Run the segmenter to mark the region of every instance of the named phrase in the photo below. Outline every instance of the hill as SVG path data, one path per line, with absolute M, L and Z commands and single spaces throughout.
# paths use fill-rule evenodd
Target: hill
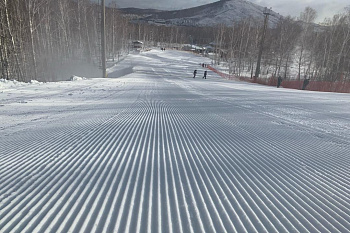
M 240 21 L 246 18 L 263 18 L 263 12 L 265 8 L 246 0 L 223 0 L 216 2 L 196 7 L 181 10 L 165 11 L 149 9 L 124 8 L 120 11 L 124 14 L 129 14 L 138 15 L 139 17 L 138 21 L 156 24 L 176 25 L 183 26 L 214 26 L 220 24 L 224 24 L 228 26 L 232 25 L 232 22 Z M 270 13 L 270 25 L 274 25 L 278 20 L 282 16 L 271 10 Z

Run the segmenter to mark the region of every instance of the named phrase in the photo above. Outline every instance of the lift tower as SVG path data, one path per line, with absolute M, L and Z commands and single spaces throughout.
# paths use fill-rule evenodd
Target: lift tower
M 264 25 L 262 34 L 260 43 L 260 47 L 259 51 L 257 64 L 255 74 L 255 78 L 258 78 L 260 73 L 260 64 L 263 50 L 263 46 L 266 33 L 267 26 L 268 22 L 269 15 L 271 14 L 271 9 L 268 9 L 266 6 L 263 12 L 263 13 L 265 16 Z
M 101 40 L 101 55 L 102 73 L 102 77 L 105 78 L 107 77 L 106 68 L 106 48 L 105 41 L 106 43 L 105 28 L 105 0 L 102 0 L 101 3 Z

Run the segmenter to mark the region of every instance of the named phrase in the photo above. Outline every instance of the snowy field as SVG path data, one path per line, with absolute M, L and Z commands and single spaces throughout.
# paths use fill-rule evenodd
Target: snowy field
M 185 52 L 152 50 L 144 53 L 129 56 L 117 66 L 110 69 L 109 79 L 76 79 L 67 82 L 25 84 L 0 81 L 0 232 L 185 232 L 350 232 L 350 95 L 293 90 L 225 80 L 210 71 L 207 79 L 202 79 L 204 69 L 198 64 L 209 60 Z M 192 79 L 193 69 L 198 69 L 197 78 Z

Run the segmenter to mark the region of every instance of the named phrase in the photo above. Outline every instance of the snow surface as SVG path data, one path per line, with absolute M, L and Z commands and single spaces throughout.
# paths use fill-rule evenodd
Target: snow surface
M 240 82 L 224 80 L 209 70 L 207 80 L 201 79 L 204 69 L 198 63 L 210 61 L 186 52 L 154 50 L 136 55 L 130 55 L 118 65 L 109 69 L 109 78 L 84 79 L 79 77 L 67 82 L 22 84 L 1 80 L 0 96 L 0 232 L 350 232 L 350 94 L 312 92 L 270 87 Z M 193 69 L 198 69 L 197 78 L 192 79 Z

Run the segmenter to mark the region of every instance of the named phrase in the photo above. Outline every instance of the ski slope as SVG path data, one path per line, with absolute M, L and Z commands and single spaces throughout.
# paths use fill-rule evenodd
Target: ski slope
M 153 50 L 145 53 L 130 55 L 122 62 L 109 70 L 109 79 L 97 78 L 54 83 L 0 84 L 0 232 L 210 232 L 350 232 L 350 95 L 293 90 L 225 80 L 210 71 L 206 80 L 202 79 L 204 69 L 198 63 L 210 61 L 185 52 Z M 194 69 L 198 70 L 197 78 L 192 78 Z

